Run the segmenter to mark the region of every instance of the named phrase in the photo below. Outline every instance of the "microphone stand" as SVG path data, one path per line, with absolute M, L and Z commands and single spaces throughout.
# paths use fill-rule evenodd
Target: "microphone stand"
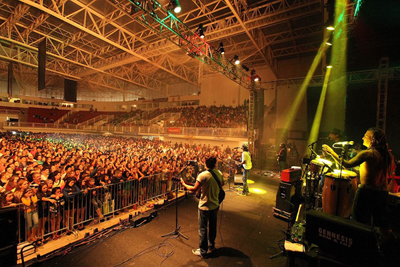
M 229 172 L 228 179 L 228 189 L 225 191 L 229 192 L 233 192 L 235 190 L 231 189 L 230 184 L 230 180 L 232 176 L 234 179 L 234 176 L 232 168 L 232 159 L 227 159 L 228 165 L 228 169 L 229 167 L 228 172 Z
M 180 227 L 178 224 L 178 182 L 181 180 L 178 178 L 181 173 L 189 167 L 189 165 L 186 165 L 176 176 L 171 179 L 174 181 L 175 181 L 175 191 L 176 215 L 176 225 L 175 230 L 171 232 L 161 236 L 162 237 L 176 236 L 177 237 L 181 236 L 187 240 L 188 240 L 188 237 L 187 237 L 180 232 Z
M 306 181 L 305 201 L 307 209 L 308 208 L 310 208 L 311 204 L 311 188 L 312 178 L 312 174 L 308 175 L 309 169 L 309 162 L 306 166 L 304 174 Z M 312 159 L 318 155 L 314 150 L 313 147 L 318 141 L 316 141 L 312 143 L 307 147 L 310 149 L 311 153 L 310 158 Z

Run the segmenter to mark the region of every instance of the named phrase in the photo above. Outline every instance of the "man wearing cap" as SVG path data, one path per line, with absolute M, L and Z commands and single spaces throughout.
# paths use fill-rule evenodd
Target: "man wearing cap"
M 342 138 L 341 131 L 341 130 L 337 128 L 333 128 L 330 132 L 328 136 L 328 143 L 323 145 L 333 146 L 333 144 L 341 141 L 341 136 Z M 332 168 L 336 169 L 339 167 L 335 161 L 334 158 L 331 157 L 331 155 L 325 153 L 323 149 L 323 153 L 324 157 L 332 162 Z M 339 147 L 335 148 L 334 146 L 333 150 L 334 150 L 336 154 L 341 155 L 342 153 L 342 147 Z
M 249 176 L 250 171 L 252 167 L 251 156 L 249 152 L 248 143 L 243 143 L 242 147 L 243 153 L 242 151 L 241 163 L 243 167 L 243 189 L 242 193 L 239 193 L 240 195 L 247 196 L 249 195 L 249 190 L 247 180 Z
M 340 140 L 341 134 L 341 130 L 336 128 L 335 128 L 329 133 L 328 138 L 330 140 L 334 143 L 339 142 Z

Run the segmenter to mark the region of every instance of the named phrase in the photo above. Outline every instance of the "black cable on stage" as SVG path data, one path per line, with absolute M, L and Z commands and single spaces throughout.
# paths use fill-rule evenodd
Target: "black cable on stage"
M 51 259 L 58 256 L 77 253 L 92 247 L 100 244 L 109 238 L 121 232 L 131 228 L 130 226 L 122 225 L 120 226 L 115 226 L 105 229 L 90 236 L 81 240 L 82 241 L 78 242 L 72 244 L 66 248 L 64 247 L 53 252 L 53 253 L 46 255 L 44 260 L 39 260 L 40 263 Z M 112 234 L 107 236 L 103 239 L 98 242 L 95 242 L 99 240 L 99 239 L 112 232 L 113 231 L 114 231 Z M 82 246 L 91 242 L 94 242 L 88 246 Z M 78 247 L 81 247 L 76 250 L 72 251 L 74 249 Z M 115 229 L 121 227 L 120 229 L 115 230 Z
M 174 248 L 173 244 L 170 243 L 165 241 L 156 245 L 152 246 L 145 249 L 141 251 L 129 258 L 113 266 L 114 267 L 118 267 L 132 260 L 133 259 L 151 252 L 157 250 L 157 252 L 158 255 L 165 258 L 160 262 L 160 266 L 161 266 L 163 262 L 174 254 Z M 162 247 L 170 247 L 171 249 L 171 251 L 167 253 L 162 253 L 158 252 Z

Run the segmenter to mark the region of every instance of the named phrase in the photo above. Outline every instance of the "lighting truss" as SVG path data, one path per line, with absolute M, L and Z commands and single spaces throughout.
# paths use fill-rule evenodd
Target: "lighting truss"
M 181 21 L 170 11 L 165 8 L 155 0 L 140 1 L 124 0 L 106 0 L 111 4 L 123 11 L 137 21 L 142 25 L 177 46 L 189 56 L 197 59 L 201 61 L 235 82 L 248 89 L 252 87 L 250 76 L 245 73 L 238 67 L 233 64 L 223 56 L 213 47 Z M 136 12 L 131 12 L 133 8 Z M 151 23 L 155 20 L 155 24 Z

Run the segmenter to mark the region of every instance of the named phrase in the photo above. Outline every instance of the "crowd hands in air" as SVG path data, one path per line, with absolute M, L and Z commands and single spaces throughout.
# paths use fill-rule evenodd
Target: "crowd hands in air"
M 137 125 L 138 126 L 150 126 L 150 120 L 165 113 L 180 113 L 180 118 L 173 122 L 168 122 L 165 126 L 172 127 L 191 127 L 214 128 L 239 128 L 247 125 L 246 114 L 247 110 L 247 106 L 229 107 L 223 106 L 219 107 L 215 106 L 208 107 L 204 106 L 199 106 L 197 107 L 182 107 L 160 108 L 154 110 L 150 112 L 145 112 L 138 110 L 132 111 L 126 114 L 121 115 L 108 124 L 114 125 L 129 126 Z M 139 118 L 136 120 L 124 122 L 134 117 Z
M 25 236 L 28 241 L 33 242 L 44 236 L 47 220 L 48 238 L 56 239 L 60 237 L 60 227 L 64 226 L 69 234 L 75 222 L 78 229 L 84 228 L 83 222 L 87 216 L 85 212 L 85 206 L 91 206 L 93 210 L 93 216 L 100 220 L 103 216 L 101 207 L 102 203 L 110 193 L 108 190 L 100 190 L 112 185 L 123 184 L 127 181 L 138 181 L 145 180 L 152 175 L 163 174 L 167 182 L 171 184 L 172 177 L 179 174 L 189 161 L 197 161 L 200 170 L 205 169 L 205 158 L 215 156 L 218 160 L 220 169 L 225 168 L 229 158 L 233 157 L 240 158 L 240 154 L 228 147 L 193 144 L 172 143 L 164 141 L 107 136 L 100 136 L 69 134 L 38 133 L 27 136 L 12 135 L 11 133 L 3 133 L 0 137 L 0 186 L 1 208 L 12 207 L 18 207 L 25 222 Z M 120 207 L 125 206 L 124 202 L 130 193 L 120 186 L 111 193 L 115 199 L 118 194 L 122 194 Z M 87 200 L 73 203 L 72 199 L 80 195 L 88 195 Z M 132 187 L 139 185 L 132 182 Z M 76 221 L 71 221 L 64 218 L 69 218 Z

